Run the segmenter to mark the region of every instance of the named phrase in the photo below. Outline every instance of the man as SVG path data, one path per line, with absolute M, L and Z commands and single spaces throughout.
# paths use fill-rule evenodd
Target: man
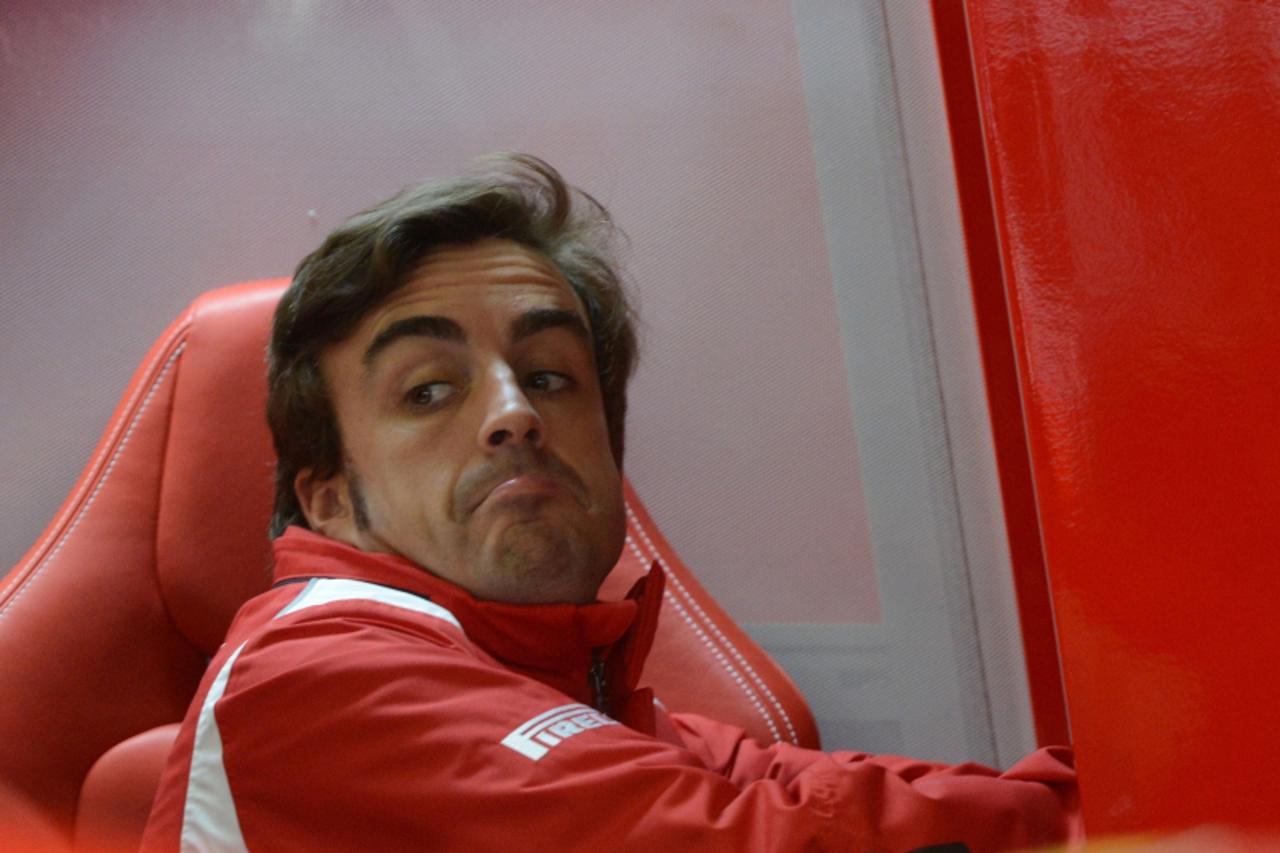
M 1040 751 L 1009 772 L 754 744 L 729 725 L 662 712 L 636 683 L 655 628 L 663 578 L 657 568 L 622 602 L 597 602 L 594 595 L 622 549 L 625 528 L 620 472 L 626 392 L 636 350 L 630 308 L 604 251 L 611 231 L 605 210 L 535 158 L 512 156 L 491 172 L 409 191 L 349 220 L 303 261 L 277 310 L 270 349 L 268 413 L 278 455 L 273 588 L 242 607 L 187 716 L 157 797 L 144 847 L 151 849 L 597 849 L 828 850 L 997 849 L 1058 841 L 1067 833 L 1075 779 L 1068 765 Z M 571 723 L 551 750 L 521 724 L 553 718 Z

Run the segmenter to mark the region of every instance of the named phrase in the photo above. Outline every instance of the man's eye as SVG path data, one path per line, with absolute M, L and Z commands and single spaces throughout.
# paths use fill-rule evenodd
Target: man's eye
M 456 388 L 451 383 L 442 381 L 418 384 L 410 389 L 405 396 L 406 402 L 412 406 L 419 407 L 427 407 L 439 404 L 456 392 Z
M 526 380 L 526 386 L 532 390 L 542 392 L 555 392 L 569 387 L 572 379 L 562 374 L 549 371 L 537 371 L 530 374 Z

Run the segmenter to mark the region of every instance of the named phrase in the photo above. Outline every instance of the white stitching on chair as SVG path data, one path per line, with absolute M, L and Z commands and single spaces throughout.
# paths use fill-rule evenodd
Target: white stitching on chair
M 667 572 L 668 577 L 718 639 L 726 646 L 730 653 L 747 672 L 758 687 L 762 689 L 773 705 L 785 726 L 793 744 L 799 744 L 798 735 L 784 705 L 778 699 L 766 682 L 754 669 L 732 642 L 720 629 L 673 572 Z M 662 562 L 659 552 L 628 505 L 627 511 L 649 550 L 657 561 Z M 770 719 L 770 729 L 774 728 Z
M 61 510 L 61 515 L 47 527 L 42 539 L 56 535 L 68 514 L 74 511 L 84 492 L 93 483 L 93 479 L 87 479 L 80 483 L 76 494 L 65 501 Z M 156 354 L 142 373 L 150 371 L 163 355 L 171 341 L 185 334 L 189 328 L 189 322 L 173 330 L 162 346 L 156 349 Z M 115 436 L 123 429 L 123 420 L 116 423 L 111 441 L 102 442 L 95 458 L 86 466 L 86 470 L 91 470 L 114 445 Z M 0 594 L 0 600 L 14 587 L 24 583 L 23 575 L 29 566 L 23 565 L 14 568 L 9 576 L 12 580 Z M 125 412 L 143 392 L 143 386 L 139 385 L 134 390 L 128 405 L 120 410 Z M 36 546 L 32 548 L 32 553 L 38 555 L 45 541 L 38 541 Z
M 697 600 L 678 579 L 673 576 L 674 584 L 685 597 L 697 613 L 703 618 L 710 629 L 727 647 L 729 652 L 747 672 L 756 685 L 765 693 L 780 717 L 793 744 L 799 744 L 798 735 L 790 719 L 785 707 L 773 692 L 764 678 L 758 674 L 729 638 L 722 632 L 711 618 L 701 607 Z
M 16 603 L 48 565 L 53 561 L 70 538 L 108 480 L 140 419 L 145 412 L 156 391 L 185 347 L 185 341 L 175 348 L 149 387 L 137 411 L 131 419 L 103 472 L 72 523 L 62 535 L 53 550 L 41 559 L 34 572 L 24 579 L 20 577 L 15 583 L 20 584 L 20 588 L 0 609 L 1 619 L 12 605 Z M 175 336 L 186 332 L 186 326 L 175 331 Z M 104 445 L 103 454 L 112 446 L 108 443 Z M 93 460 L 91 466 L 97 464 L 101 456 Z M 139 387 L 135 392 L 133 399 L 142 391 Z M 25 566 L 14 572 L 20 575 Z M 74 501 L 68 501 L 68 506 L 74 506 Z M 56 529 L 56 525 L 51 525 L 51 529 Z M 87 482 L 83 488 L 89 487 Z
M 775 740 L 783 740 L 780 733 L 764 705 L 742 676 L 707 634 L 695 621 L 684 606 L 680 603 L 670 590 L 666 590 L 664 596 L 674 607 L 697 637 L 702 641 L 738 685 L 766 723 Z M 625 540 L 642 564 L 648 562 L 629 533 Z M 662 564 L 661 558 L 655 552 L 652 557 Z M 667 577 L 673 576 L 668 572 Z

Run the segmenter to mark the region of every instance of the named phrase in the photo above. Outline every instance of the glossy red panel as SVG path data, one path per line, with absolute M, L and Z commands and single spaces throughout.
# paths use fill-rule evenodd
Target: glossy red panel
M 932 9 L 964 230 L 969 276 L 981 349 L 993 441 L 997 459 L 1003 508 L 1037 742 L 1043 745 L 1066 743 L 1069 737 L 1059 659 L 1041 541 L 1005 291 L 993 213 L 963 0 L 933 0 Z
M 1280 3 L 1236 0 L 965 0 L 1045 556 L 1058 624 L 1070 720 L 1079 756 L 1086 821 L 1091 834 L 1216 822 L 1261 826 L 1280 824 L 1278 709 L 1280 705 L 1280 563 L 1273 535 L 1280 506 L 1280 330 L 1280 227 Z

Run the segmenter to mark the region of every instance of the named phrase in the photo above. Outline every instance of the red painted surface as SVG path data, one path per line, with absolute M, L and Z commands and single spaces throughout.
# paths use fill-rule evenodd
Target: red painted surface
M 966 24 L 962 0 L 933 0 L 933 15 L 964 228 L 967 257 L 1002 496 L 1037 741 L 1042 745 L 1067 743 L 1070 739 L 1051 607 L 1038 521 L 1003 279 Z
M 1280 503 L 1280 285 L 1280 230 L 1275 210 L 1280 186 L 1280 3 L 1237 0 L 965 0 L 1045 554 L 1060 635 L 1068 706 L 1080 764 L 1086 822 L 1091 834 L 1216 822 L 1266 827 L 1280 825 L 1280 712 L 1280 564 L 1274 534 Z

